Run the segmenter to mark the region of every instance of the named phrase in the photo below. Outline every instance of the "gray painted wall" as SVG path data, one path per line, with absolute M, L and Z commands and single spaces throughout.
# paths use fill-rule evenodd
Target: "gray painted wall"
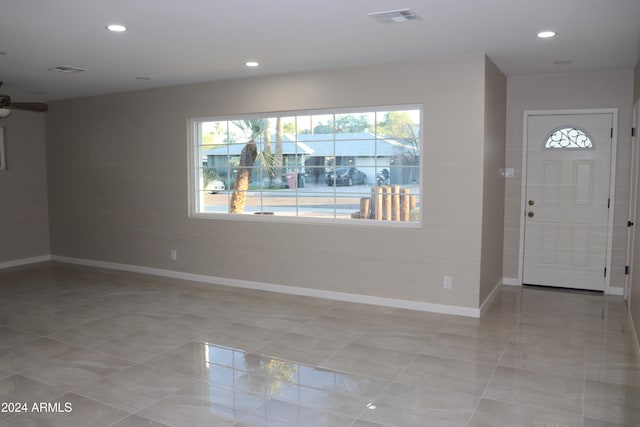
M 47 117 L 47 130 L 52 254 L 63 256 L 136 265 L 235 279 L 467 307 L 479 307 L 481 246 L 501 246 L 482 233 L 494 226 L 483 222 L 483 181 L 487 183 L 483 164 L 485 156 L 485 57 L 481 55 L 456 59 L 402 63 L 244 79 L 54 102 Z M 336 225 L 267 223 L 251 221 L 194 219 L 188 216 L 188 118 L 288 110 L 402 104 L 424 103 L 423 227 L 419 229 L 399 229 Z M 444 275 L 453 276 L 453 290 L 441 289 Z M 170 261 L 170 249 L 178 249 L 178 262 Z M 496 260 L 487 259 L 483 264 L 491 271 Z M 501 192 L 499 183 L 492 194 Z
M 504 255 L 504 278 L 518 278 L 518 258 L 520 241 L 523 129 L 523 110 L 579 109 L 602 108 L 618 108 L 618 131 L 616 184 L 614 214 L 614 229 L 612 257 L 611 286 L 622 288 L 625 282 L 624 267 L 626 263 L 627 241 L 627 221 L 629 205 L 629 196 L 631 140 L 630 131 L 632 115 L 633 70 L 584 73 L 574 73 L 507 78 L 507 118 L 506 167 L 515 168 L 515 178 L 506 180 L 505 201 Z
M 49 254 L 49 234 L 47 188 L 44 114 L 19 111 L 14 111 L 10 117 L 0 120 L 0 126 L 5 128 L 5 144 L 8 169 L 0 172 L 0 234 L 2 241 L 0 245 L 0 264 L 9 263 L 20 260 Z

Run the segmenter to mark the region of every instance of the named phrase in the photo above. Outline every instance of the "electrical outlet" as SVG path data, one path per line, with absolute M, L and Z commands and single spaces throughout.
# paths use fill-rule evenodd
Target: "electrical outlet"
M 171 259 L 172 261 L 176 261 L 177 259 L 177 250 L 173 249 L 172 249 L 170 253 Z
M 501 168 L 500 171 L 501 176 L 505 178 L 514 178 L 515 176 L 515 169 L 513 168 Z
M 443 288 L 446 289 L 452 289 L 452 277 L 450 276 L 444 276 L 443 284 Z

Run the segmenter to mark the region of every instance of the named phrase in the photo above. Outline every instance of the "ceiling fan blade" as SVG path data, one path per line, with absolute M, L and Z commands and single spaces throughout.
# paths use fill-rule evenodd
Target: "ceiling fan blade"
M 19 102 L 21 103 L 12 103 L 6 106 L 11 109 L 31 111 L 38 112 L 44 112 L 48 111 L 48 105 L 43 103 L 31 102 L 23 102 L 25 103 Z
M 35 102 L 12 102 L 10 95 L 0 94 L 0 108 L 4 109 L 13 110 L 22 110 L 38 112 L 44 112 L 48 111 L 48 105 L 43 103 Z M 2 81 L 0 81 L 0 86 L 2 86 Z

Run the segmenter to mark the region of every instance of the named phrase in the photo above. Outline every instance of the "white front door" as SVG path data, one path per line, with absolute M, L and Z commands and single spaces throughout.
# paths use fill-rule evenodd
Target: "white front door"
M 523 276 L 523 283 L 541 285 L 596 290 L 604 290 L 608 235 L 609 195 L 610 184 L 613 114 L 609 113 L 592 114 L 542 115 L 529 115 L 527 121 L 527 169 L 525 203 L 525 230 Z

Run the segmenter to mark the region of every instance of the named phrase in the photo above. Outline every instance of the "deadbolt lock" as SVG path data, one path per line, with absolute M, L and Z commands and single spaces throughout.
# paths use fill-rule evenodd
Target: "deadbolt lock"
M 534 200 L 529 200 L 528 203 L 529 206 L 533 206 L 535 204 Z

